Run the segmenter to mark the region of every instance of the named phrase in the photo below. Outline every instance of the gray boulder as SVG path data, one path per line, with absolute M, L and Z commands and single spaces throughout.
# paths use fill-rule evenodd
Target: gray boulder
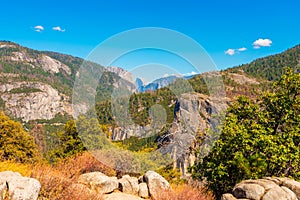
M 139 197 L 146 198 L 150 197 L 149 196 L 149 193 L 147 184 L 145 183 L 140 183 L 139 186 L 139 194 L 138 192 Z
M 167 180 L 157 173 L 153 171 L 147 171 L 145 175 L 144 174 L 144 179 L 146 182 L 147 183 L 150 195 L 153 199 L 158 199 L 158 194 L 165 191 L 166 190 L 170 190 L 170 185 Z
M 5 198 L 7 190 L 7 187 L 6 182 L 3 181 L 2 183 L 0 180 L 0 200 L 3 200 Z
M 0 172 L 0 193 L 1 195 L 0 200 L 2 197 L 2 200 L 6 194 L 7 196 L 6 192 L 8 191 L 8 198 L 11 200 L 35 200 L 39 197 L 38 196 L 41 186 L 41 184 L 36 179 L 25 177 L 23 177 L 18 173 L 10 171 L 6 171 L 4 172 Z M 2 184 L 5 183 L 5 185 Z
M 266 177 L 266 178 L 255 180 L 247 180 L 243 181 L 235 186 L 232 192 L 234 194 L 222 194 L 222 200 L 248 199 L 255 200 L 299 200 L 300 190 L 300 183 L 294 180 L 287 178 L 276 178 Z
M 137 195 L 139 191 L 139 186 L 138 179 L 135 177 L 130 177 L 129 175 L 125 175 L 120 179 L 119 180 L 119 187 L 122 192 L 129 194 Z
M 247 183 L 241 182 L 243 183 L 241 183 L 234 187 L 233 191 L 233 195 L 237 198 L 246 198 L 254 200 L 260 200 L 263 195 L 264 195 L 265 189 L 261 186 L 257 184 Z
M 100 193 L 105 194 L 111 193 L 112 192 L 117 189 L 118 189 L 119 183 L 116 177 L 109 177 L 104 174 L 100 172 L 92 172 L 90 173 L 83 174 L 79 177 L 78 182 L 81 184 L 87 185 L 90 189 L 95 190 Z
M 294 180 L 287 178 L 279 178 L 279 181 L 281 181 L 282 185 L 283 186 L 288 188 L 294 192 L 298 199 L 300 199 L 300 182 L 298 182 Z
M 221 200 L 237 200 L 232 194 L 226 193 L 228 194 L 223 194 L 221 198 Z

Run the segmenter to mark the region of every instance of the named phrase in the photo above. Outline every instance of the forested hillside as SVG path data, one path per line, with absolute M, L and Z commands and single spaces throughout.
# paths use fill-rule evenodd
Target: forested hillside
M 278 80 L 283 75 L 284 71 L 284 67 L 290 67 L 297 71 L 299 70 L 300 64 L 300 45 L 296 46 L 278 54 L 265 57 L 254 60 L 253 62 L 229 69 L 229 71 L 236 72 L 242 70 L 246 73 L 256 78 L 263 79 L 271 81 Z

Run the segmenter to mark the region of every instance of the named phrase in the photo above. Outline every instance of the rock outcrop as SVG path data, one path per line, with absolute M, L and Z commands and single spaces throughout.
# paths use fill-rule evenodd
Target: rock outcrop
M 227 101 L 224 99 L 212 99 L 205 95 L 194 93 L 196 94 L 183 94 L 178 100 L 175 107 L 174 114 L 174 121 L 170 129 L 168 134 L 160 138 L 159 142 L 161 146 L 160 151 L 164 154 L 169 153 L 172 155 L 174 167 L 180 169 L 182 176 L 186 176 L 188 167 L 192 166 L 194 164 L 196 157 L 195 159 L 194 152 L 190 150 L 193 149 L 197 136 L 202 133 L 208 128 L 216 129 L 218 125 L 218 122 L 216 118 L 211 116 L 217 115 L 226 110 L 227 106 Z
M 31 120 L 42 119 L 46 119 L 48 120 L 53 118 L 59 113 L 63 114 L 67 113 L 71 115 L 72 111 L 71 106 L 69 102 L 69 97 L 59 92 L 48 84 L 37 82 L 13 82 L 0 85 L 0 96 L 5 103 L 5 107 L 7 111 L 11 115 L 22 120 L 27 122 Z
M 138 137 L 140 138 L 147 137 L 152 134 L 153 131 L 150 125 L 143 126 L 135 125 L 129 125 L 131 126 L 121 127 L 116 127 L 109 130 L 111 133 L 111 139 L 114 141 L 119 141 L 127 139 L 131 137 Z
M 77 184 L 73 184 L 77 187 L 83 187 L 81 186 L 87 187 L 85 190 L 95 191 L 96 192 L 104 195 L 104 199 L 110 200 L 119 199 L 132 199 L 151 198 L 155 200 L 160 193 L 166 190 L 170 190 L 170 184 L 161 176 L 157 173 L 152 171 L 148 171 L 144 176 L 142 176 L 138 179 L 135 177 L 131 177 L 127 175 L 122 176 L 122 178 L 118 179 L 115 177 L 109 177 L 104 174 L 100 172 L 94 172 L 83 174 L 79 177 Z
M 36 68 L 41 67 L 43 70 L 52 74 L 55 74 L 60 72 L 60 70 L 63 70 L 66 74 L 71 75 L 72 72 L 70 68 L 66 65 L 57 60 L 50 57 L 44 54 L 31 54 L 29 53 L 25 50 L 16 45 L 10 45 L 2 44 L 2 46 L 0 42 L 1 48 L 20 48 L 19 51 L 14 51 L 10 53 L 10 55 L 3 56 L 1 60 L 8 62 L 12 61 L 13 62 L 17 62 L 29 65 L 33 68 Z
M 222 194 L 222 200 L 236 200 L 238 199 L 251 200 L 300 200 L 300 182 L 287 178 L 274 178 L 266 177 L 266 178 L 255 180 L 246 180 L 236 185 L 233 189 L 232 194 Z
M 41 184 L 35 179 L 26 177 L 22 177 L 19 173 L 8 171 L 4 171 L 6 172 L 0 172 L 0 200 L 5 200 L 3 199 L 12 200 L 35 200 L 39 197 L 38 196 L 41 186 Z

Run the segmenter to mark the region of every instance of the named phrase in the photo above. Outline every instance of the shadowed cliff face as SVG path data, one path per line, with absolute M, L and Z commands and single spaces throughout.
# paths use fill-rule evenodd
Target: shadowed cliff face
M 215 129 L 218 125 L 218 120 L 213 117 L 222 114 L 220 113 L 225 111 L 227 106 L 226 102 L 219 99 L 209 99 L 209 97 L 205 95 L 197 94 L 185 94 L 177 100 L 174 112 L 174 120 L 172 125 L 167 134 L 160 139 L 161 144 L 160 150 L 163 154 L 170 153 L 173 159 L 173 164 L 174 168 L 179 168 L 183 176 L 187 176 L 187 169 L 194 164 L 195 160 L 194 152 L 192 150 L 194 146 L 196 139 L 199 135 L 204 133 L 208 129 Z

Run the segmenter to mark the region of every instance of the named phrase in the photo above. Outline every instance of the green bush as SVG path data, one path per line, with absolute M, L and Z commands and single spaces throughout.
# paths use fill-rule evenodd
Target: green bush
M 212 190 L 218 200 L 223 193 L 231 192 L 233 186 L 237 183 L 245 179 L 255 179 L 267 176 L 284 176 L 291 177 L 296 179 L 300 179 L 300 125 L 300 74 L 295 74 L 289 68 L 279 81 L 274 84 L 273 92 L 264 93 L 257 101 L 244 97 L 239 97 L 237 101 L 228 111 L 224 124 L 222 133 L 209 155 L 200 160 L 192 169 L 193 177 L 202 180 L 206 180 L 208 189 Z
M 34 142 L 34 138 L 30 135 L 23 129 L 21 124 L 12 120 L 8 117 L 0 110 L 0 161 L 10 160 L 17 162 L 33 162 L 38 160 L 39 156 L 38 150 L 36 145 Z

